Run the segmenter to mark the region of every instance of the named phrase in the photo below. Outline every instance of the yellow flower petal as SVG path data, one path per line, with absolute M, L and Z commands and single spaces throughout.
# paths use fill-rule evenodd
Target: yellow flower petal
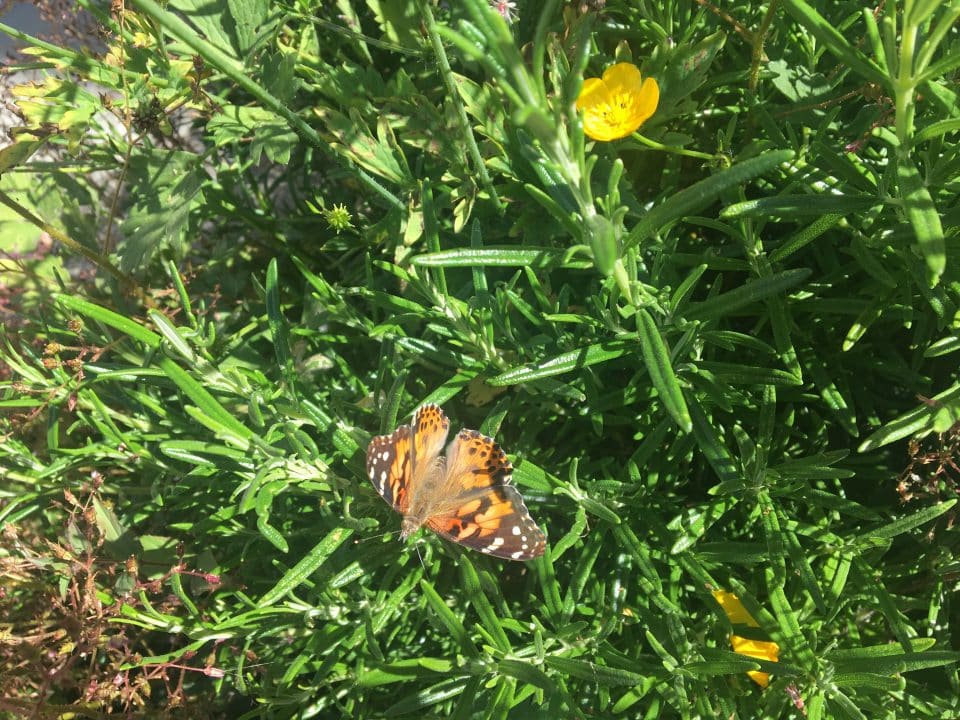
M 638 68 L 634 65 L 630 63 L 617 63 L 606 70 L 603 74 L 602 80 L 611 90 L 615 92 L 619 91 L 631 93 L 638 93 L 641 88 L 641 74 Z
M 584 82 L 579 96 L 576 105 L 577 110 L 605 101 L 609 95 L 606 84 L 600 78 L 588 78 Z
M 602 79 L 592 78 L 585 80 L 575 108 L 583 111 L 584 132 L 593 140 L 608 141 L 626 137 L 635 131 L 655 112 L 659 99 L 659 89 L 656 81 L 651 78 L 643 80 L 637 67 L 629 63 L 617 63 L 604 72 Z
M 721 606 L 732 624 L 737 624 L 746 625 L 752 627 L 760 627 L 758 622 L 752 617 L 735 594 L 724 590 L 714 590 L 713 596 Z
M 747 656 L 772 662 L 779 662 L 779 646 L 776 642 L 750 639 L 735 635 L 731 635 L 731 644 L 734 652 Z M 762 687 L 766 688 L 769 683 L 769 674 L 761 671 L 747 671 L 748 676 Z
M 731 642 L 734 652 L 756 658 L 774 662 L 779 662 L 779 647 L 777 643 L 771 641 L 757 640 L 735 635 L 731 635 Z

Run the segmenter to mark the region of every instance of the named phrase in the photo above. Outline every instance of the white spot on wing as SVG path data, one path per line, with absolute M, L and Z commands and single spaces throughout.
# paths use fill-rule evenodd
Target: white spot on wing
M 521 533 L 519 526 L 514 526 L 512 529 L 512 534 L 515 536 L 520 535 Z
M 386 470 L 382 470 L 380 474 L 380 478 L 381 482 L 385 482 L 387 479 L 388 474 Z

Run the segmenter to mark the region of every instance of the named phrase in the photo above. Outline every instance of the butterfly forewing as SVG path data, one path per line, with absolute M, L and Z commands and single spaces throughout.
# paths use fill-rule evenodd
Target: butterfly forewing
M 406 425 L 400 427 L 390 435 L 377 436 L 372 439 L 367 450 L 366 464 L 368 476 L 376 489 L 386 502 L 399 512 L 404 513 L 408 506 L 408 489 L 412 471 L 411 460 L 412 456 L 411 427 Z
M 412 423 L 414 435 L 415 467 L 423 467 L 436 461 L 443 449 L 449 430 L 450 422 L 439 406 L 432 404 L 421 406 L 416 412 Z

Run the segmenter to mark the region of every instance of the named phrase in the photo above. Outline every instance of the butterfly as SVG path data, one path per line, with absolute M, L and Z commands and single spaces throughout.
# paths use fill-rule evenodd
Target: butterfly
M 511 560 L 529 560 L 543 555 L 546 537 L 531 517 L 518 490 L 511 483 L 512 465 L 501 448 L 493 439 L 474 430 L 462 429 L 444 449 L 451 423 L 438 405 L 427 404 L 417 410 L 410 424 L 398 427 L 392 434 L 373 437 L 367 449 L 366 464 L 368 476 L 382 498 L 402 515 L 401 540 L 405 539 L 424 525 L 445 539 L 487 554 Z

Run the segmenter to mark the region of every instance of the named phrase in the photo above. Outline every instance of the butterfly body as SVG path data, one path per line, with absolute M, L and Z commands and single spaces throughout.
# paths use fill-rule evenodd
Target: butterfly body
M 461 430 L 444 449 L 449 429 L 449 421 L 437 405 L 423 405 L 415 414 L 411 425 L 400 426 L 393 434 L 374 437 L 367 448 L 367 472 L 374 486 L 387 503 L 402 515 L 401 539 L 405 539 L 423 526 L 456 543 L 505 559 L 528 560 L 543 554 L 545 544 L 544 535 L 531 518 L 519 493 L 511 483 L 512 466 L 501 448 L 493 439 L 473 430 Z

